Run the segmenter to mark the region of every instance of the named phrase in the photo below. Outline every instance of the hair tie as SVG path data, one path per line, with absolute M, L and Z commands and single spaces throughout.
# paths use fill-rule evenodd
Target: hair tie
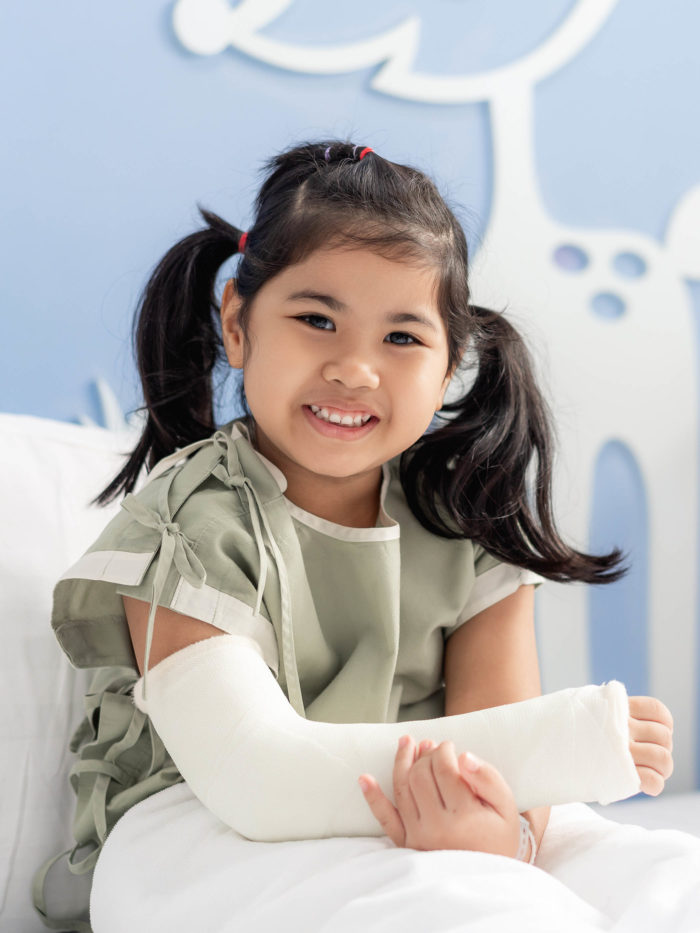
M 248 237 L 248 231 L 242 233 L 239 239 L 238 244 L 238 252 L 243 253 L 245 249 L 246 242 Z
M 375 151 L 370 147 L 364 147 L 360 153 L 359 157 L 357 157 L 359 162 L 367 153 Z M 357 145 L 353 147 L 352 153 L 354 159 L 356 156 L 356 152 L 361 146 Z

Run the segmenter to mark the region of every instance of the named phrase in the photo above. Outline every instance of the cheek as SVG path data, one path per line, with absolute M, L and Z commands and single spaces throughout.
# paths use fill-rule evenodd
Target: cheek
M 426 405 L 432 404 L 433 400 L 438 400 L 442 391 L 445 378 L 446 364 L 443 366 L 441 362 L 431 361 L 427 364 L 417 368 L 413 374 L 411 382 L 414 393 L 419 394 L 423 398 Z
M 280 404 L 285 396 L 299 389 L 300 381 L 307 377 L 311 371 L 312 361 L 302 353 L 293 340 L 272 338 L 265 336 L 252 346 L 250 355 L 244 370 L 244 379 L 247 397 L 255 396 L 259 398 L 276 398 Z

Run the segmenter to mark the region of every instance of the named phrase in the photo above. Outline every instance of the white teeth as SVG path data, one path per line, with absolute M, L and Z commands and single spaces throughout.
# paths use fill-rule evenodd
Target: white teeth
M 331 414 L 327 409 L 314 405 L 310 405 L 311 410 L 315 415 L 323 420 L 338 424 L 345 426 L 360 426 L 368 422 L 372 416 L 369 414 L 353 416 L 347 415 L 341 416 L 335 412 Z

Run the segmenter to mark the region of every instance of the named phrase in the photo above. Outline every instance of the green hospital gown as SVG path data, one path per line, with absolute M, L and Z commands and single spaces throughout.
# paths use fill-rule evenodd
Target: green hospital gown
M 142 490 L 125 498 L 122 509 L 87 552 L 62 577 L 55 588 L 52 626 L 63 649 L 75 667 L 99 669 L 87 700 L 87 715 L 72 744 L 81 756 L 71 777 L 78 795 L 75 827 L 76 842 L 91 849 L 75 870 L 89 870 L 114 822 L 135 802 L 181 778 L 147 718 L 134 705 L 129 692 L 138 676 L 121 597 L 126 595 L 169 608 L 250 640 L 277 678 L 296 711 L 310 719 L 329 722 L 392 722 L 444 716 L 443 660 L 445 639 L 472 616 L 516 590 L 523 583 L 542 581 L 537 575 L 503 563 L 469 540 L 440 538 L 426 530 L 411 512 L 399 481 L 399 456 L 384 465 L 378 518 L 374 528 L 344 527 L 304 511 L 285 497 L 286 481 L 282 472 L 253 448 L 244 418 L 157 464 Z

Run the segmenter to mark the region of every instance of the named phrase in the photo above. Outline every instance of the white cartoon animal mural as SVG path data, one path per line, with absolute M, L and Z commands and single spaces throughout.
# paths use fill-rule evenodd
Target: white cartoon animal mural
M 495 162 L 492 207 L 484 240 L 471 268 L 474 301 L 495 308 L 507 308 L 535 347 L 557 419 L 560 452 L 556 496 L 558 516 L 565 534 L 582 548 L 588 545 L 594 467 L 600 450 L 610 439 L 622 441 L 637 460 L 646 488 L 650 529 L 648 599 L 650 692 L 662 698 L 676 714 L 676 770 L 671 785 L 677 791 L 696 787 L 695 764 L 698 703 L 695 688 L 697 662 L 698 474 L 697 336 L 684 278 L 700 278 L 700 186 L 689 191 L 678 204 L 662 244 L 633 231 L 581 229 L 559 223 L 546 212 L 538 186 L 534 154 L 533 96 L 536 84 L 571 60 L 599 32 L 618 0 L 579 0 L 559 27 L 539 47 L 505 66 L 470 75 L 433 75 L 413 70 L 421 27 L 420 18 L 408 17 L 399 26 L 361 42 L 319 48 L 289 44 L 261 35 L 260 30 L 288 8 L 294 0 L 243 0 L 233 7 L 223 0 L 181 0 L 174 6 L 174 28 L 183 45 L 197 54 L 215 54 L 228 46 L 275 67 L 312 74 L 344 73 L 382 63 L 370 82 L 373 89 L 395 97 L 437 105 L 489 102 Z M 538 632 L 546 691 L 590 681 L 586 587 L 548 584 L 538 600 Z

